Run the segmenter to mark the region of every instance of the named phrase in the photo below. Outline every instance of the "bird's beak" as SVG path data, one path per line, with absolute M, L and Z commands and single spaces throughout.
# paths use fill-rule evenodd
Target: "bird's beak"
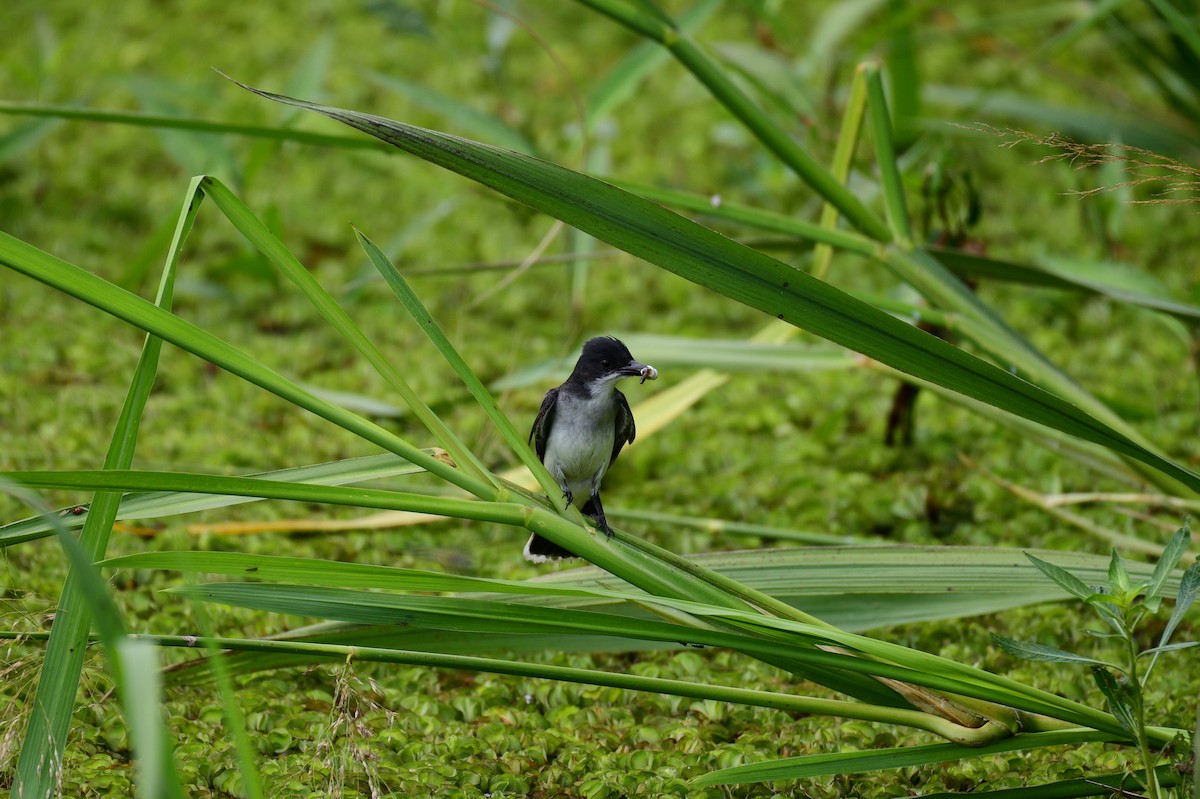
M 641 378 L 640 382 L 643 383 L 647 380 L 655 380 L 658 376 L 658 371 L 652 366 L 633 361 L 628 366 L 621 370 L 622 375 Z

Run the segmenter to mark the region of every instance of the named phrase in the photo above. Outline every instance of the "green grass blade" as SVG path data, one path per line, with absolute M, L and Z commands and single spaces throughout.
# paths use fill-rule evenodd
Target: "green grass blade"
M 889 71 L 895 142 L 899 150 L 907 149 L 919 133 L 919 123 L 921 115 L 921 84 L 918 56 L 920 49 L 915 21 L 920 9 L 906 0 L 889 0 L 886 14 L 890 19 L 890 37 L 886 61 Z
M 590 93 L 586 102 L 586 125 L 589 130 L 593 129 L 598 121 L 610 115 L 616 107 L 633 95 L 645 78 L 669 58 L 668 52 L 652 42 L 641 42 L 629 51 L 597 84 Z M 679 15 L 678 25 L 681 29 L 690 33 L 699 29 L 722 4 L 722 0 L 702 0 Z
M 381 250 L 368 238 L 356 229 L 356 236 L 369 259 L 392 289 L 410 316 L 426 335 L 469 390 L 476 401 L 498 430 L 506 443 L 536 478 L 543 491 L 560 511 L 567 510 L 562 491 L 528 445 L 528 437 L 519 433 L 493 397 L 459 353 L 411 286 Z
M 911 247 L 912 239 L 911 224 L 904 195 L 904 185 L 900 174 L 891 119 L 884 91 L 880 67 L 877 61 L 860 66 L 865 76 L 868 98 L 867 108 L 872 127 L 877 165 L 880 172 L 884 201 L 893 241 L 902 248 Z
M 889 239 L 888 227 L 808 152 L 802 148 L 795 137 L 762 111 L 704 51 L 679 27 L 661 19 L 638 13 L 619 0 L 578 0 L 581 2 L 646 37 L 663 45 L 769 150 L 828 202 L 836 206 L 843 217 L 866 235 L 882 242 Z
M 202 188 L 226 217 L 253 246 L 266 256 L 302 291 L 325 321 L 342 335 L 402 397 L 413 413 L 446 450 L 460 468 L 477 479 L 495 483 L 489 472 L 478 459 L 415 392 L 401 374 L 311 274 L 253 212 L 220 181 L 212 177 L 202 179 Z
M 388 477 L 425 473 L 422 469 L 390 453 L 306 466 L 251 474 L 246 477 L 277 481 L 331 485 L 353 484 Z M 239 497 L 187 492 L 156 492 L 123 496 L 115 520 L 162 518 L 258 501 L 258 497 Z M 38 539 L 52 534 L 53 528 L 41 515 L 0 526 L 0 548 L 30 540 Z M 60 522 L 69 529 L 84 526 L 85 514 L 73 512 L 81 506 L 69 506 L 58 511 Z
M 208 332 L 102 279 L 0 231 L 0 263 L 64 292 L 176 345 L 260 387 L 424 468 L 431 473 L 478 496 L 490 495 L 494 489 L 485 483 L 424 452 L 376 424 L 316 397 L 296 384 Z
M 74 106 L 23 103 L 0 100 L 0 114 L 118 124 L 218 134 L 231 134 L 255 138 L 294 142 L 323 147 L 376 150 L 390 152 L 395 152 L 375 142 L 357 137 L 321 134 L 284 127 L 251 125 L 204 120 L 195 118 L 98 109 Z
M 120 502 L 120 494 L 110 491 L 99 491 L 92 502 L 78 544 L 82 551 L 83 564 L 76 563 L 68 574 L 58 604 L 58 618 L 50 637 L 12 789 L 15 796 L 48 796 L 55 790 L 79 685 L 93 608 L 105 608 L 106 594 L 98 600 L 86 581 L 93 578 L 91 563 L 103 557 Z M 132 461 L 141 417 L 155 380 L 162 340 L 153 334 L 147 335 L 104 462 L 105 470 L 127 469 Z M 187 191 L 167 256 L 154 309 L 164 313 L 170 308 L 179 253 L 197 215 L 201 199 L 198 181 L 193 180 Z M 65 545 L 77 545 L 69 536 L 61 536 Z M 114 652 L 113 661 L 119 664 L 119 656 Z M 115 631 L 109 645 L 115 645 Z
M 199 643 L 229 650 L 297 654 L 307 657 L 346 659 L 350 657 L 357 661 L 408 664 L 436 668 L 448 668 L 556 680 L 775 708 L 840 717 L 906 724 L 939 734 L 953 727 L 942 720 L 914 711 L 879 707 L 857 703 L 658 678 L 630 674 L 491 658 L 347 645 L 253 639 L 216 638 L 203 641 L 191 636 L 136 635 L 160 646 L 194 647 Z
M 457 172 L 559 218 L 603 240 L 737 300 L 788 321 L 908 373 L 931 380 L 966 395 L 1119 452 L 1200 492 L 1200 475 L 1144 447 L 1062 399 L 904 323 L 814 278 L 635 196 L 564 168 L 443 134 L 368 115 L 251 90 L 269 99 L 307 108 L 388 141 L 431 162 Z
M 679 190 L 635 183 L 614 178 L 607 181 L 617 187 L 658 204 L 684 209 L 712 218 L 796 237 L 868 257 L 882 258 L 882 245 L 859 233 L 828 226 L 815 224 L 793 216 Z
M 984 755 L 1100 741 L 1107 742 L 1115 740 L 1113 735 L 1083 729 L 1022 734 L 981 746 L 965 746 L 949 743 L 902 747 L 864 752 L 843 752 L 772 760 L 710 772 L 692 780 L 691 784 L 696 787 L 703 787 L 805 778 L 833 774 L 853 774 L 888 769 L 896 769 L 980 757 Z
M 1159 13 L 1169 26 L 1175 37 L 1189 49 L 1193 58 L 1200 59 L 1200 31 L 1192 21 L 1167 0 L 1147 0 Z
M 496 522 L 523 526 L 527 521 L 525 505 L 435 496 L 375 489 L 312 485 L 252 478 L 185 473 L 108 470 L 74 471 L 17 471 L 5 473 L 13 481 L 32 487 L 71 489 L 196 492 L 398 510 Z
M 957 274 L 969 277 L 1064 290 L 1082 291 L 1118 302 L 1167 314 L 1193 327 L 1200 325 L 1200 307 L 1080 277 L 1041 267 L 992 259 L 958 251 L 934 248 L 930 253 Z
M 1122 772 L 1095 775 L 1040 785 L 990 791 L 974 791 L 969 794 L 973 799 L 1066 799 L 1070 797 L 1084 797 L 1095 796 L 1112 797 L 1117 796 L 1134 798 L 1144 796 L 1145 775 L 1142 771 Z M 1172 763 L 1155 768 L 1155 776 L 1160 786 L 1171 787 L 1181 784 L 1182 776 Z M 961 799 L 963 793 L 946 793 L 924 794 L 924 799 Z
M 476 135 L 496 146 L 530 155 L 538 155 L 537 148 L 527 137 L 497 117 L 479 111 L 456 98 L 445 95 L 421 84 L 377 72 L 371 72 L 366 75 L 375 84 L 408 100 L 413 104 L 436 114 L 446 121 L 449 127 L 459 129 L 467 134 Z
M 341 562 L 299 557 L 222 552 L 162 551 L 132 554 L 108 559 L 100 564 L 106 568 L 151 568 L 242 577 L 251 572 L 256 579 L 343 588 L 369 588 L 433 592 L 479 592 L 508 593 L 556 597 L 603 598 L 608 595 L 590 588 L 525 581 L 499 580 L 372 564 Z
M 867 96 L 866 82 L 862 69 L 856 69 L 852 80 L 832 161 L 831 170 L 835 178 L 844 185 L 848 181 L 859 139 L 866 108 Z M 815 247 L 810 272 L 814 277 L 825 280 L 834 254 L 834 247 L 830 244 L 821 242 Z M 838 212 L 836 206 L 825 202 L 822 207 L 819 224 L 822 229 L 837 230 Z

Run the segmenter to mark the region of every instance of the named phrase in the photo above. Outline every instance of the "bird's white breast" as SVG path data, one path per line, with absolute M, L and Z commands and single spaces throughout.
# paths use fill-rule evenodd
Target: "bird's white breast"
M 545 464 L 553 476 L 564 478 L 579 501 L 585 499 L 593 482 L 598 485 L 610 461 L 614 444 L 615 404 L 610 397 L 586 398 L 570 395 L 559 395 L 554 422 L 550 431 L 545 452 Z

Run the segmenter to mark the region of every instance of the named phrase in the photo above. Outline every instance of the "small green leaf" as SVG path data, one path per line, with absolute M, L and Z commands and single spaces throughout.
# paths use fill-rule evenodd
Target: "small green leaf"
M 1141 698 L 1134 686 L 1127 678 L 1114 676 L 1108 669 L 1101 666 L 1094 666 L 1091 671 L 1098 686 L 1108 701 L 1109 710 L 1135 741 L 1138 737 L 1138 704 Z
M 1002 636 L 993 634 L 992 638 L 995 645 L 1008 654 L 1030 661 L 1107 665 L 1102 661 L 1033 642 L 1019 641 Z
M 1200 588 L 1200 561 L 1195 561 L 1186 571 L 1181 581 L 1174 610 L 1165 627 L 1158 647 L 1165 646 L 1178 625 L 1187 613 L 1193 603 Z
M 1157 600 L 1162 591 L 1167 579 L 1182 557 L 1190 543 L 1191 539 L 1190 522 L 1186 520 L 1184 524 L 1170 539 L 1157 563 L 1149 584 L 1145 592 L 1146 601 L 1149 606 L 1151 600 Z
M 1130 587 L 1130 582 L 1128 573 L 1125 567 L 1124 562 L 1115 548 L 1112 552 L 1108 573 L 1109 582 L 1113 594 L 1116 595 L 1128 592 Z
M 1058 566 L 1026 553 L 1026 557 L 1045 575 L 1069 593 L 1088 602 L 1094 593 L 1082 580 Z
M 1194 647 L 1200 645 L 1200 642 L 1191 641 L 1193 642 L 1180 642 L 1151 648 L 1138 653 L 1138 657 L 1170 651 L 1174 651 Z

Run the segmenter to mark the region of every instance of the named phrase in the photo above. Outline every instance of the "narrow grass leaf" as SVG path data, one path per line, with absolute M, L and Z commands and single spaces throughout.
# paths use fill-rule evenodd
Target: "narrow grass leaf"
M 456 128 L 467 134 L 478 136 L 494 145 L 529 155 L 538 155 L 537 147 L 527 137 L 496 116 L 484 113 L 456 98 L 436 91 L 424 85 L 378 72 L 368 72 L 368 79 L 385 90 L 400 95 L 413 104 L 439 116 L 452 128 Z
M 252 211 L 218 179 L 206 176 L 202 182 L 204 191 L 232 224 L 256 249 L 271 260 L 290 281 L 299 288 L 325 321 L 347 340 L 400 395 L 414 414 L 464 471 L 481 480 L 491 480 L 490 473 L 477 458 L 417 394 L 398 370 L 312 275 Z
M 612 68 L 601 78 L 590 93 L 585 104 L 585 117 L 588 130 L 594 128 L 597 122 L 609 115 L 620 104 L 633 95 L 644 79 L 663 63 L 669 60 L 668 52 L 653 42 L 641 42 L 633 48 Z M 699 29 L 722 4 L 722 0 L 702 0 L 679 15 L 678 22 L 681 29 L 691 32 Z
M 141 127 L 164 128 L 218 134 L 231 134 L 256 138 L 290 141 L 317 146 L 357 150 L 366 149 L 392 153 L 392 149 L 376 142 L 358 137 L 322 134 L 279 126 L 263 126 L 206 120 L 183 116 L 161 115 L 62 105 L 26 103 L 0 100 L 0 114 L 132 125 Z
M 893 240 L 903 247 L 912 243 L 911 225 L 904 193 L 904 185 L 900 174 L 891 119 L 884 91 L 881 70 L 878 62 L 869 62 L 858 67 L 864 72 L 867 91 L 867 108 L 873 135 L 877 163 L 881 181 L 885 206 Z
M 1081 291 L 1093 295 L 1105 297 L 1119 303 L 1159 312 L 1176 318 L 1192 328 L 1200 323 L 1200 307 L 1114 285 L 1028 264 L 1021 264 L 989 258 L 954 250 L 934 248 L 929 251 L 950 269 L 961 276 L 1063 290 Z
M 539 628 L 728 647 L 770 661 L 804 663 L 820 682 L 841 681 L 841 673 L 882 675 L 918 685 L 999 703 L 1102 730 L 1120 730 L 1108 715 L 1071 701 L 974 668 L 908 648 L 805 623 L 764 616 L 758 613 L 659 597 L 636 597 L 641 602 L 659 604 L 708 619 L 733 621 L 754 633 L 720 632 L 659 621 L 581 611 L 537 608 L 519 604 L 430 596 L 402 596 L 328 588 L 250 583 L 221 583 L 176 590 L 199 598 L 258 609 L 368 624 L 401 623 L 472 632 L 500 631 L 521 634 Z M 843 656 L 814 649 L 815 643 L 831 643 L 870 655 L 878 660 Z M 823 664 L 825 668 L 813 670 L 811 664 Z
M 424 469 L 417 467 L 393 454 L 378 455 L 246 475 L 250 478 L 278 481 L 330 485 L 352 484 L 381 478 L 424 473 Z M 259 501 L 260 497 L 226 496 L 181 491 L 123 495 L 115 520 L 163 518 Z M 0 549 L 20 542 L 37 539 L 53 534 L 53 527 L 41 516 L 35 516 L 0 526 Z M 87 506 L 73 505 L 58 510 L 59 521 L 70 530 L 84 525 Z
M 915 711 L 866 705 L 861 703 L 824 699 L 627 674 L 500 659 L 359 646 L 253 639 L 218 638 L 201 641 L 191 636 L 159 636 L 143 636 L 159 645 L 194 648 L 198 643 L 231 650 L 277 653 L 299 653 L 311 657 L 346 659 L 351 658 L 357 661 L 407 664 L 435 668 L 448 668 L 564 681 L 782 709 L 805 714 L 818 714 L 907 725 L 939 734 L 952 734 L 956 726 L 941 719 Z
M 904 747 L 862 752 L 842 752 L 773 760 L 714 771 L 691 780 L 692 786 L 701 787 L 806 778 L 834 774 L 853 774 L 889 769 L 896 769 L 980 757 L 984 755 L 1068 745 L 1075 746 L 1087 742 L 1114 740 L 1112 735 L 1086 730 L 1067 730 L 1063 731 L 1022 734 L 980 746 L 965 746 L 947 743 Z
M 527 437 L 519 433 L 494 398 L 459 353 L 411 286 L 381 250 L 368 238 L 356 229 L 356 236 L 369 259 L 392 289 L 410 316 L 435 346 L 498 430 L 508 446 L 537 479 L 542 489 L 561 512 L 567 507 L 557 484 L 529 446 Z
M 525 505 L 373 489 L 338 486 L 323 486 L 254 478 L 230 477 L 192 473 L 152 472 L 125 470 L 83 470 L 50 472 L 7 472 L 12 480 L 33 487 L 68 489 L 195 492 L 399 510 L 511 524 L 522 526 L 526 520 Z
M 596 180 L 558 166 L 447 135 L 364 114 L 274 95 L 245 87 L 270 100 L 305 107 L 390 142 L 433 163 L 462 174 L 557 217 L 601 239 L 710 288 L 904 371 L 930 380 L 987 403 L 1113 449 L 1200 491 L 1200 475 L 1147 449 L 1060 398 L 906 324 L 803 273 L 644 200 Z
M 478 496 L 491 494 L 492 487 L 447 463 L 431 456 L 385 429 L 333 404 L 320 400 L 291 381 L 212 334 L 96 276 L 0 231 L 0 263 L 68 294 L 176 345 L 260 387 L 424 468 L 431 473 Z
M 1124 770 L 1120 772 L 1092 775 L 1076 779 L 1068 779 L 1040 785 L 1024 785 L 1020 787 L 990 791 L 971 791 L 968 795 L 973 799 L 1068 799 L 1074 797 L 1098 796 L 1122 799 L 1138 799 L 1145 796 L 1145 772 Z M 1172 763 L 1155 768 L 1155 778 L 1160 786 L 1178 786 L 1183 779 Z M 923 794 L 923 799 L 961 799 L 965 795 L 960 792 Z

